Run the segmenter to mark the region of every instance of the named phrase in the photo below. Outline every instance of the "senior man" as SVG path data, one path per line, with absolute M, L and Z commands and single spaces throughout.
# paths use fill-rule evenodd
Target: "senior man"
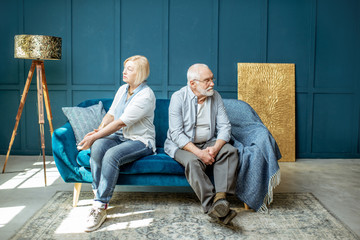
M 193 64 L 188 70 L 187 74 L 188 84 L 172 95 L 169 110 L 169 128 L 164 148 L 166 153 L 185 167 L 185 173 L 187 180 L 199 199 L 204 212 L 213 218 L 217 218 L 226 225 L 237 215 L 236 211 L 229 208 L 229 203 L 226 198 L 226 194 L 233 194 L 235 189 L 235 184 L 238 161 L 238 156 L 237 149 L 228 143 L 230 139 L 231 131 L 231 126 L 226 113 L 222 99 L 219 93 L 213 89 L 214 85 L 214 80 L 213 73 L 206 64 Z M 213 184 L 207 173 L 209 168 L 213 173 Z

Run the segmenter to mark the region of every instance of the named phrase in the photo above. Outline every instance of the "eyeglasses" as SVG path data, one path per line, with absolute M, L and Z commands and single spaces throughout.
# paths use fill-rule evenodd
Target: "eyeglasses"
M 206 84 L 210 84 L 212 81 L 213 83 L 217 80 L 214 78 L 208 78 L 210 79 L 200 80 L 195 79 L 195 81 L 202 82 Z

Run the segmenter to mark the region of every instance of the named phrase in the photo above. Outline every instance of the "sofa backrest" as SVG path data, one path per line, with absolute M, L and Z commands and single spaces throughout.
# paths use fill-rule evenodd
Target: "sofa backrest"
M 91 106 L 97 104 L 100 100 L 103 104 L 103 106 L 106 112 L 108 111 L 112 103 L 113 99 L 111 98 L 103 98 L 99 99 L 92 99 L 86 100 L 77 105 L 79 107 L 86 107 Z
M 156 147 L 159 148 L 163 148 L 165 139 L 166 139 L 168 127 L 168 109 L 170 101 L 169 99 L 157 99 L 156 102 L 156 107 L 155 111 L 154 122 L 156 134 Z M 100 101 L 102 101 L 104 108 L 106 112 L 108 111 L 112 103 L 113 99 L 108 98 L 105 98 L 101 99 L 93 99 L 87 100 L 83 102 L 78 105 L 80 107 L 87 107 L 96 104 Z
M 252 107 L 248 104 L 240 100 L 232 99 L 223 99 L 225 108 L 230 121 L 232 125 L 232 130 L 237 127 L 240 128 L 245 128 L 252 124 L 258 124 L 263 125 L 262 121 Z M 154 122 L 156 134 L 156 148 L 163 148 L 167 136 L 168 126 L 168 110 L 170 102 L 170 99 L 156 99 L 156 107 L 155 111 Z M 105 110 L 108 111 L 112 103 L 113 99 L 107 98 L 101 99 L 93 99 L 87 100 L 83 102 L 78 105 L 80 107 L 87 107 L 96 104 L 100 101 L 102 101 Z
M 156 105 L 154 121 L 155 128 L 156 134 L 156 147 L 159 148 L 163 148 L 166 138 L 169 124 L 168 117 L 168 111 L 170 100 L 168 99 L 157 99 L 156 101 Z

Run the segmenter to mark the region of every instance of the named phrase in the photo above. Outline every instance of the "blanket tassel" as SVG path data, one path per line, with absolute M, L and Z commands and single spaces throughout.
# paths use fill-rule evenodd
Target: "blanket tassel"
M 280 183 L 281 179 L 280 168 L 271 178 L 269 182 L 268 191 L 268 192 L 265 197 L 262 205 L 258 211 L 258 212 L 267 213 L 268 211 L 268 205 L 270 205 L 272 203 L 273 199 L 273 191 L 277 185 L 278 186 Z

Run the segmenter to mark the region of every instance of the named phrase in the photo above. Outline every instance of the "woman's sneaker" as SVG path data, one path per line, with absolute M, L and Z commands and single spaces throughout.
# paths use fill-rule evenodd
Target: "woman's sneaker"
M 85 231 L 88 232 L 94 231 L 95 230 L 99 228 L 106 219 L 107 218 L 107 214 L 106 209 L 93 207 L 90 212 L 87 220 L 86 223 Z

